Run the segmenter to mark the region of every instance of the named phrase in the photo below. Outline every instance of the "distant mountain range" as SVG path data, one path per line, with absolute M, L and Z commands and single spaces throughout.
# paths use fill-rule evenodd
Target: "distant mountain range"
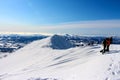
M 48 36 L 38 35 L 21 35 L 15 34 L 11 34 L 9 35 L 0 35 L 0 52 L 3 52 L 1 53 L 6 52 L 4 53 L 9 52 L 10 53 L 19 49 L 23 47 L 27 44 L 28 44 L 33 41 L 45 38 Z
M 93 44 L 101 44 L 104 39 L 108 37 L 104 36 L 86 36 L 72 35 L 66 34 L 65 36 L 70 40 L 74 42 L 75 43 L 84 43 L 88 44 L 88 45 L 92 43 Z M 120 44 L 120 37 L 116 36 L 112 36 L 113 38 L 112 44 Z
M 34 41 L 37 40 L 39 40 L 47 37 L 49 36 L 39 35 L 21 35 L 15 34 L 12 34 L 8 35 L 0 35 L 0 52 L 3 53 L 8 53 L 6 52 L 10 53 L 15 51 Z M 86 36 L 72 35 L 67 34 L 65 35 L 64 36 L 65 39 L 70 41 L 74 46 L 79 46 L 90 45 L 97 44 L 101 44 L 102 42 L 106 37 L 98 36 Z M 120 44 L 120 37 L 114 36 L 113 37 L 113 44 Z

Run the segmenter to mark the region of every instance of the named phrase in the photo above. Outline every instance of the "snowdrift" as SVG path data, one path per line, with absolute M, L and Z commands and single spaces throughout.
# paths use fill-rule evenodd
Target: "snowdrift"
M 120 55 L 120 51 L 119 49 L 120 45 L 111 45 L 110 48 L 111 51 L 110 52 L 103 55 L 99 52 L 101 48 L 101 46 L 99 45 L 94 46 L 78 47 L 74 47 L 64 36 L 54 35 L 54 36 L 41 40 L 35 41 L 29 44 L 23 48 L 5 58 L 1 59 L 0 60 L 0 80 L 120 80 Z

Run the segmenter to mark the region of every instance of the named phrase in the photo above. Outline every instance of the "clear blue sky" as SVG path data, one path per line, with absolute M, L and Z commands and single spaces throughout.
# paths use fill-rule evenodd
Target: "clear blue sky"
M 104 28 L 97 27 L 90 25 L 91 26 L 86 28 L 82 27 L 81 29 L 81 25 L 78 26 L 79 23 L 80 25 L 81 23 L 85 25 L 89 23 L 90 24 L 89 20 L 90 21 L 92 21 L 92 24 L 97 21 L 98 25 L 107 26 L 100 22 L 103 21 L 108 23 L 105 24 L 108 24 L 112 22 L 113 20 L 113 24 L 111 25 L 115 24 L 115 20 L 118 24 L 115 29 L 113 25 L 110 29 L 113 34 L 116 34 L 116 32 L 119 28 L 120 30 L 120 23 L 119 25 L 120 19 L 120 0 L 0 0 L 0 24 L 1 32 L 34 32 L 53 33 L 61 33 L 80 34 L 88 34 L 89 32 L 92 34 L 110 34 L 108 33 L 110 32 L 106 33 L 108 26 Z M 71 30 L 67 30 L 69 29 L 69 25 L 73 25 L 72 27 Z M 63 28 L 61 29 L 60 27 L 64 26 L 67 25 L 65 29 Z M 77 22 L 77 28 L 74 28 L 73 26 L 75 26 Z M 119 30 L 117 34 L 117 35 L 120 34 Z M 99 30 L 103 31 L 101 33 Z M 50 25 L 50 30 L 49 28 Z M 14 28 L 13 30 L 11 29 Z M 98 32 L 100 33 L 95 33 Z

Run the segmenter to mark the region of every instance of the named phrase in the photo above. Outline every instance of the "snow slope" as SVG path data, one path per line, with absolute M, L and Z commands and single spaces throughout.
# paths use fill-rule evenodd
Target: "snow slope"
M 34 42 L 29 44 L 23 48 L 10 55 L 7 57 L 0 60 L 0 80 L 120 80 L 120 49 L 120 45 L 111 45 L 110 48 L 112 50 L 104 55 L 103 55 L 99 52 L 101 48 L 101 45 L 94 46 L 78 47 L 73 47 L 73 45 L 63 37 L 62 36 L 54 35 L 54 36 L 46 38 L 46 39 L 35 41 Z

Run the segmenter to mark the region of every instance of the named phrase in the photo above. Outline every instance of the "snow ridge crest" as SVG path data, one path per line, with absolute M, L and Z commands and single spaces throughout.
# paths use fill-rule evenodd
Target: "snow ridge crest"
M 74 47 L 74 46 L 71 41 L 70 43 L 70 39 L 69 41 L 68 39 L 66 36 L 58 35 L 53 35 L 50 39 L 49 37 L 50 40 L 48 41 L 50 41 L 48 45 L 47 46 L 53 49 L 68 49 Z

